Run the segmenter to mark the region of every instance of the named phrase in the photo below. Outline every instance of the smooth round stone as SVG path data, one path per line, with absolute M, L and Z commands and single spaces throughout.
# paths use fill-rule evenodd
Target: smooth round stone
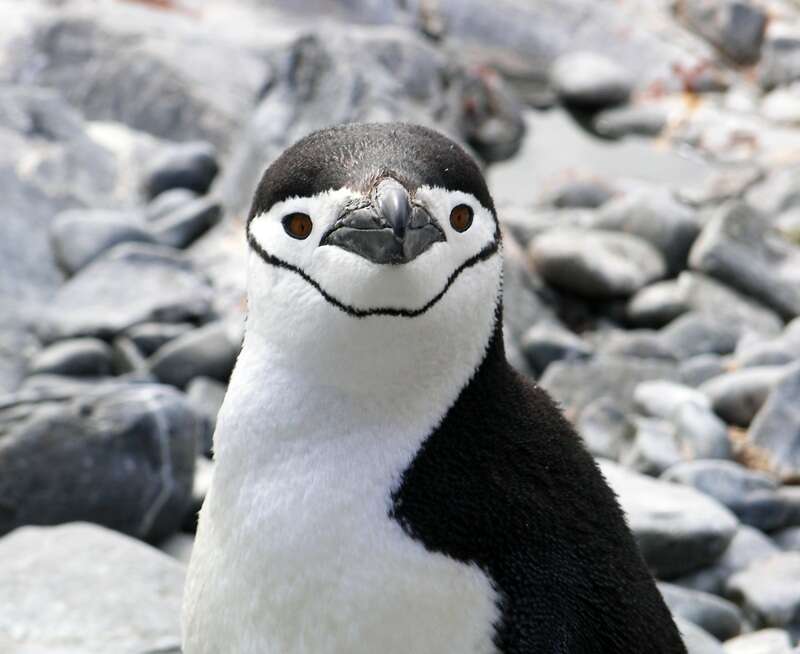
M 701 354 L 682 361 L 680 365 L 680 377 L 683 382 L 690 387 L 697 388 L 710 379 L 717 377 L 728 371 L 728 361 L 719 355 L 711 354 Z
M 770 392 L 787 373 L 787 368 L 782 367 L 770 367 L 750 368 L 732 371 L 708 380 L 700 386 L 700 390 L 710 398 L 714 411 L 727 423 L 743 427 L 747 427 L 764 404 Z
M 29 375 L 44 374 L 49 374 L 86 377 L 100 377 L 109 375 L 113 373 L 112 350 L 105 342 L 94 338 L 78 338 L 58 342 L 41 350 L 31 359 L 28 371 Z
M 660 340 L 681 360 L 708 353 L 721 354 L 728 354 L 734 350 L 739 337 L 739 327 L 727 321 L 692 311 L 682 315 L 660 330 Z
M 703 629 L 691 622 L 680 617 L 676 617 L 675 621 L 682 636 L 687 650 L 687 654 L 724 654 L 721 644 L 716 639 Z
M 742 629 L 742 615 L 738 608 L 730 602 L 712 594 L 685 588 L 666 582 L 658 582 L 658 587 L 668 607 L 673 614 L 697 625 L 721 641 L 725 641 L 738 635 Z
M 633 325 L 645 327 L 662 327 L 680 315 L 688 311 L 689 307 L 684 292 L 674 280 L 668 280 L 655 283 L 645 287 L 633 295 L 626 306 L 626 317 Z
M 771 534 L 774 541 L 779 547 L 785 551 L 791 551 L 800 552 L 800 526 L 793 526 Z
M 178 188 L 162 192 L 150 201 L 145 210 L 145 215 L 148 221 L 155 221 L 190 203 L 198 197 L 197 193 L 188 189 Z
M 660 578 L 669 579 L 703 568 L 716 562 L 728 547 L 736 532 L 739 522 L 729 510 L 712 498 L 688 487 L 657 480 L 635 473 L 609 461 L 599 460 L 601 470 L 618 497 L 642 553 L 651 570 Z
M 561 56 L 555 62 L 550 72 L 551 82 L 558 95 L 565 103 L 594 108 L 599 108 L 624 103 L 629 97 L 632 90 L 632 82 L 626 70 L 612 61 L 598 54 L 586 52 L 573 52 Z
M 726 595 L 741 606 L 746 616 L 758 627 L 782 627 L 797 629 L 800 625 L 800 552 L 782 552 L 767 559 L 756 562 L 745 570 L 732 576 L 726 585 Z
M 547 282 L 563 290 L 591 299 L 609 299 L 629 296 L 666 273 L 666 269 L 663 258 L 657 250 L 646 241 L 635 236 L 616 232 L 567 228 L 556 228 L 541 235 L 533 240 L 530 249 L 534 264 Z
M 617 461 L 630 445 L 634 437 L 635 430 L 624 410 L 611 397 L 601 397 L 591 403 L 583 410 L 577 423 L 577 429 L 588 449 L 592 455 Z
M 591 347 L 577 335 L 559 325 L 543 321 L 530 328 L 522 337 L 520 344 L 522 351 L 535 374 L 541 375 L 551 363 L 558 360 L 567 359 L 585 358 L 591 355 L 592 351 Z
M 781 629 L 765 629 L 738 636 L 724 643 L 725 654 L 796 654 L 796 650 L 793 649 L 789 633 Z
M 663 380 L 644 381 L 637 386 L 634 392 L 634 402 L 637 409 L 646 415 L 667 419 L 672 418 L 683 405 L 692 404 L 702 407 L 710 408 L 710 401 L 704 394 L 697 390 L 677 383 Z
M 168 190 L 178 188 L 188 189 L 202 195 L 207 191 L 219 170 L 215 147 L 208 142 L 193 142 L 173 145 L 167 148 L 151 161 L 145 176 L 144 187 L 148 197 L 153 198 Z

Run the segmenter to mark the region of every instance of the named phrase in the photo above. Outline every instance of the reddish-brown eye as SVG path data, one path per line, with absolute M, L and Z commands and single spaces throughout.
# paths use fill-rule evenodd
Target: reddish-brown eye
M 313 225 L 311 218 L 307 214 L 299 213 L 293 213 L 286 216 L 283 220 L 283 225 L 287 234 L 294 238 L 301 240 L 306 239 L 311 233 Z
M 452 209 L 450 216 L 450 224 L 457 232 L 464 232 L 472 226 L 473 218 L 473 210 L 468 205 L 462 204 Z

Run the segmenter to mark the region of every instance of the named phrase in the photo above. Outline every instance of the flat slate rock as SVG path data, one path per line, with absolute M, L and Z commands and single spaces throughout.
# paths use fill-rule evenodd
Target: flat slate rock
M 702 568 L 715 562 L 730 544 L 739 523 L 731 512 L 712 498 L 690 488 L 653 479 L 626 469 L 610 461 L 600 461 L 601 470 L 618 497 L 642 553 L 651 570 L 660 578 L 668 579 Z
M 792 244 L 771 227 L 767 219 L 743 202 L 734 202 L 720 207 L 704 228 L 691 250 L 689 260 L 691 268 L 705 273 L 759 300 L 776 311 L 786 320 L 800 315 L 800 247 Z
M 150 321 L 163 322 L 178 322 L 203 318 L 210 314 L 212 299 L 212 292 L 207 280 L 196 271 L 191 263 L 172 250 L 162 246 L 138 244 L 122 244 L 113 248 L 62 286 L 46 309 L 39 327 L 40 335 L 46 342 L 77 336 L 96 336 L 109 338 L 136 324 Z
M 756 448 L 770 469 L 784 479 L 794 481 L 800 479 L 800 400 L 800 364 L 791 367 L 789 371 L 770 392 L 768 397 L 751 424 L 748 433 L 748 442 Z
M 99 526 L 82 523 L 72 523 L 54 527 L 23 527 L 0 539 L 0 650 L 7 654 L 108 654 L 112 652 L 138 653 L 179 651 L 180 637 L 179 620 L 185 568 L 170 557 L 139 541 Z
M 47 525 L 79 520 L 98 523 L 135 536 L 155 541 L 177 530 L 191 504 L 191 498 L 197 438 L 201 428 L 201 421 L 182 394 L 166 385 L 109 383 L 55 392 L 20 394 L 6 398 L 0 411 L 0 535 L 21 526 L 34 524 Z

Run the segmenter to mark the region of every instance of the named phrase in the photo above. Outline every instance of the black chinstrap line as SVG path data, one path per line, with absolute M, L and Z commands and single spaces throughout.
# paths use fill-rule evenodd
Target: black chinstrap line
M 275 256 L 268 253 L 256 240 L 248 228 L 247 239 L 249 244 L 265 263 L 288 270 L 297 274 L 318 291 L 326 301 L 347 314 L 357 318 L 363 318 L 371 316 L 388 316 L 413 318 L 421 315 L 437 304 L 464 270 L 480 262 L 488 259 L 498 251 L 499 243 L 497 238 L 463 263 L 450 275 L 443 289 L 435 296 L 419 309 L 385 308 L 363 309 L 356 308 L 343 303 L 328 293 L 312 278 L 302 270 Z

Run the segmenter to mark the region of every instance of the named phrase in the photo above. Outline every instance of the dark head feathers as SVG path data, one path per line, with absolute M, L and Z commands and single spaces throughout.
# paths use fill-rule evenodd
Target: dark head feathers
M 265 172 L 257 188 L 249 218 L 269 210 L 275 203 L 297 196 L 310 196 L 323 191 L 345 187 L 366 193 L 381 176 L 392 176 L 405 185 L 410 192 L 421 186 L 434 186 L 470 193 L 483 205 L 495 213 L 494 205 L 481 171 L 475 161 L 457 144 L 437 131 L 417 125 L 402 123 L 373 123 L 369 124 L 350 124 L 321 130 L 308 135 L 286 150 Z

